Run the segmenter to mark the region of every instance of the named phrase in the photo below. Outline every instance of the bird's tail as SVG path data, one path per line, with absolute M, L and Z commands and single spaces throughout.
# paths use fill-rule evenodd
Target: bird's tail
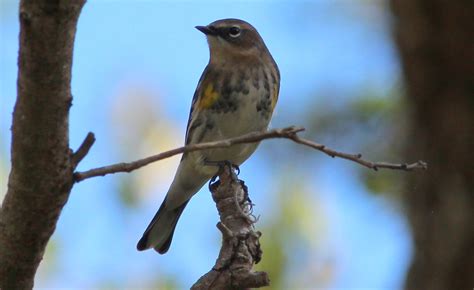
M 141 251 L 152 248 L 154 248 L 158 253 L 163 254 L 167 252 L 171 244 L 175 228 L 182 213 L 188 202 L 187 201 L 177 208 L 172 209 L 166 208 L 166 197 L 158 211 L 150 223 L 137 245 L 137 249 Z

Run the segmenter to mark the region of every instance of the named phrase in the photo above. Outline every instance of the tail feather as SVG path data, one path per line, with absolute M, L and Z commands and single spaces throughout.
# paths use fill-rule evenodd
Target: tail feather
M 163 254 L 167 252 L 170 246 L 177 223 L 182 213 L 188 202 L 187 201 L 177 208 L 169 209 L 166 206 L 166 199 L 165 199 L 144 233 L 137 245 L 137 249 L 141 251 L 152 248 L 154 248 L 158 253 Z
M 137 249 L 140 251 L 153 248 L 161 254 L 166 253 L 170 246 L 177 223 L 184 209 L 191 198 L 206 182 L 211 176 L 201 172 L 196 172 L 195 165 L 195 160 L 183 157 L 181 161 L 174 179 L 168 191 L 165 199 L 144 233 L 137 245 Z

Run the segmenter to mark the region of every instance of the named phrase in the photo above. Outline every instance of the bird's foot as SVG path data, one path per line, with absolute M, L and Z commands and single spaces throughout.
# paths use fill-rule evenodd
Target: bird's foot
M 204 163 L 205 165 L 212 166 L 216 166 L 219 168 L 216 174 L 216 176 L 218 176 L 223 173 L 223 170 L 227 167 L 231 173 L 234 173 L 234 169 L 236 171 L 236 175 L 238 175 L 240 174 L 240 170 L 239 166 L 227 160 L 219 161 L 213 161 L 205 160 Z
M 213 192 L 218 186 L 219 186 L 220 182 L 218 179 L 216 182 L 216 180 L 218 176 L 219 175 L 215 175 L 209 180 L 208 187 L 209 191 Z
M 219 183 L 220 182 L 215 180 L 224 172 L 225 167 L 227 167 L 228 168 L 232 179 L 234 180 L 238 180 L 237 176 L 240 174 L 240 169 L 238 165 L 234 164 L 227 160 L 219 161 L 212 161 L 206 160 L 205 159 L 204 164 L 210 166 L 216 166 L 219 168 L 217 172 L 210 180 L 208 186 L 211 191 L 216 188 L 219 184 Z

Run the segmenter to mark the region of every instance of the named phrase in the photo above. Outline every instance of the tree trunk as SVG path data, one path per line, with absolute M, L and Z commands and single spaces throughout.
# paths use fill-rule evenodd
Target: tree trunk
M 406 146 L 407 160 L 414 158 L 426 160 L 430 166 L 425 174 L 410 175 L 405 187 L 405 201 L 414 236 L 415 250 L 413 262 L 406 281 L 406 289 L 472 289 L 474 282 L 474 141 L 474 1 L 391 0 L 391 4 L 396 17 L 395 22 L 396 36 L 401 55 L 407 91 L 407 99 L 410 116 L 410 127 Z
M 9 178 L 7 192 L 0 213 L 0 289 L 29 289 L 33 287 L 35 273 L 44 253 L 46 245 L 54 230 L 61 211 L 68 198 L 73 182 L 73 170 L 74 166 L 69 148 L 68 127 L 69 110 L 72 100 L 70 88 L 73 47 L 77 21 L 85 0 L 69 1 L 36 0 L 32 1 L 23 0 L 20 5 L 20 44 L 18 66 L 18 93 L 13 115 L 11 158 L 12 168 Z

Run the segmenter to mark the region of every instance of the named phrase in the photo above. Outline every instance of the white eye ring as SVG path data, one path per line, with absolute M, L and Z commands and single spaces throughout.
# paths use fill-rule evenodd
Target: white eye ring
M 236 26 L 234 26 L 229 29 L 229 36 L 233 38 L 237 38 L 239 35 L 240 37 L 241 31 L 240 27 Z

